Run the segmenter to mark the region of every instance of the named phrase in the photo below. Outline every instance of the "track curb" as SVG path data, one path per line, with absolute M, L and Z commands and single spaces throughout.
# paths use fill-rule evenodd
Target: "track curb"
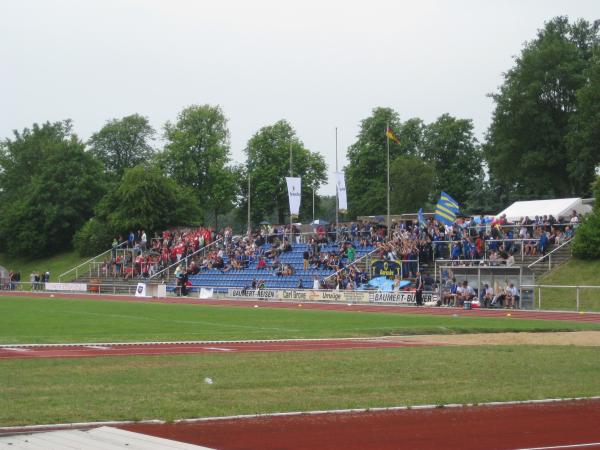
M 459 404 L 461 403 L 441 404 L 409 405 L 401 406 L 324 410 L 271 413 L 264 413 L 241 415 L 177 419 L 169 422 L 159 419 L 152 419 L 136 421 L 129 420 L 117 421 L 76 422 L 74 423 L 54 424 L 0 427 L 0 435 L 22 434 L 56 430 L 77 429 L 86 429 L 104 426 L 120 426 L 136 424 L 154 424 L 159 425 L 169 423 L 179 424 L 205 422 L 235 420 L 244 420 L 262 418 L 344 414 L 356 414 L 378 412 L 442 409 L 446 408 L 451 409 L 474 407 L 495 407 L 537 404 L 549 404 L 567 402 L 590 401 L 600 401 L 600 396 L 593 396 L 589 397 L 555 398 L 531 400 L 519 400 L 500 402 L 488 402 Z

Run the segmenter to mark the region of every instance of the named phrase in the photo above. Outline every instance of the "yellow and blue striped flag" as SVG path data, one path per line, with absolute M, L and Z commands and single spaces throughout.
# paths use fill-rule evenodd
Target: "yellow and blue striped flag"
M 436 220 L 447 225 L 452 225 L 456 219 L 456 214 L 459 210 L 459 205 L 451 196 L 446 193 L 442 191 L 440 198 L 436 206 L 435 217 Z

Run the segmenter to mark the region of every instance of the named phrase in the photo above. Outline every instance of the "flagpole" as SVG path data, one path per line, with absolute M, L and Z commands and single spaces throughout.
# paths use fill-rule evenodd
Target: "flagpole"
M 290 140 L 289 154 L 290 160 L 290 177 L 293 177 L 292 156 L 292 141 Z M 291 205 L 290 206 L 290 231 L 289 235 L 290 237 L 289 242 L 291 246 L 292 242 L 292 238 L 293 240 L 292 233 L 292 227 L 293 220 L 292 216 Z
M 335 237 L 337 242 L 338 238 L 339 216 L 339 195 L 337 187 L 337 178 L 336 179 L 336 218 Z M 335 163 L 336 177 L 337 177 L 338 167 L 338 136 L 337 132 L 339 128 L 335 127 Z
M 251 234 L 251 184 L 250 171 L 248 167 L 248 210 L 247 214 L 248 228 L 248 236 L 252 235 Z
M 389 123 L 387 123 L 386 126 L 387 153 L 387 216 L 386 220 L 387 230 L 387 235 L 389 239 L 391 229 L 390 214 L 390 143 L 390 139 L 388 133 L 389 127 Z

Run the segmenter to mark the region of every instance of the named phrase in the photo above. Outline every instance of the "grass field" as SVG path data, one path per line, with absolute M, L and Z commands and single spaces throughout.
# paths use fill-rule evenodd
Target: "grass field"
M 515 346 L 467 347 L 433 347 L 305 352 L 218 354 L 48 359 L 0 359 L 0 426 L 104 420 L 171 419 L 192 417 L 305 410 L 424 404 L 461 403 L 600 395 L 600 349 L 569 346 Z M 518 331 L 566 331 L 600 329 L 600 324 L 502 318 L 461 317 L 327 311 L 295 309 L 258 308 L 46 298 L 0 297 L 0 344 L 29 343 L 256 339 L 378 336 L 396 334 L 455 333 Z M 214 385 L 204 384 L 204 377 L 212 377 Z
M 584 285 L 591 285 L 600 286 L 600 261 L 585 261 L 572 258 L 570 261 L 536 281 L 538 284 L 551 285 L 563 285 L 567 286 Z M 565 310 L 575 310 L 576 300 L 576 293 L 574 289 L 556 289 L 544 288 L 542 291 L 542 309 Z M 586 311 L 600 311 L 600 289 L 584 289 L 580 291 L 580 309 Z M 537 291 L 536 294 L 535 292 L 537 302 Z
M 263 339 L 288 338 L 355 337 L 409 334 L 429 334 L 516 331 L 563 331 L 600 329 L 600 324 L 557 321 L 515 319 L 507 317 L 493 318 L 413 315 L 305 310 L 212 306 L 156 303 L 13 297 L 0 297 L 0 344 L 25 343 L 114 342 L 149 341 Z
M 210 354 L 186 356 L 127 357 L 109 358 L 32 360 L 5 360 L 0 363 L 0 424 L 5 426 L 26 424 L 125 419 L 161 419 L 288 411 L 422 404 L 464 403 L 600 395 L 600 352 L 598 348 L 523 346 L 515 347 L 441 347 L 346 351 L 234 354 Z M 212 377 L 214 385 L 204 384 L 204 377 Z
M 75 251 L 60 253 L 49 257 L 34 259 L 18 257 L 9 257 L 8 255 L 0 253 L 0 265 L 6 269 L 21 272 L 21 282 L 29 282 L 29 275 L 35 271 L 44 272 L 49 271 L 51 274 L 51 281 L 58 281 L 58 276 L 88 259 L 82 257 Z M 67 276 L 63 281 L 71 281 L 74 277 L 74 272 L 72 277 Z

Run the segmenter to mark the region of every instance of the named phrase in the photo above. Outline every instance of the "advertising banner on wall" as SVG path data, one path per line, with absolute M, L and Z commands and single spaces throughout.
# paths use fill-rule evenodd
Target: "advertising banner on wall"
M 81 283 L 67 283 L 49 282 L 45 282 L 45 290 L 52 291 L 64 291 L 83 292 L 87 292 L 87 284 Z
M 373 292 L 369 294 L 369 302 L 376 303 L 384 303 L 407 304 L 416 304 L 416 299 L 414 291 L 408 291 L 404 292 Z M 433 305 L 437 303 L 439 296 L 432 292 L 423 292 L 423 303 L 429 305 Z

